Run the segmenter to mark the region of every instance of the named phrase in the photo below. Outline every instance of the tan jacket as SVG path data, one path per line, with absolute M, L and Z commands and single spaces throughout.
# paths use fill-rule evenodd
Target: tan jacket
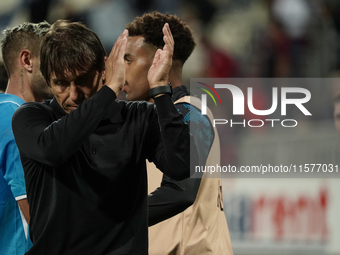
M 149 255 L 231 255 L 233 254 L 227 222 L 223 210 L 223 202 L 221 178 L 207 178 L 203 175 L 196 199 L 193 205 L 188 208 L 183 212 L 175 216 L 157 224 L 149 228 Z M 154 165 L 149 163 L 148 166 L 148 188 L 150 193 L 156 189 L 160 185 L 162 178 L 162 174 Z M 215 138 L 207 159 L 206 165 L 215 165 L 220 163 L 220 147 L 218 134 L 216 128 L 214 128 Z M 200 99 L 193 97 L 185 96 L 176 101 L 175 104 L 186 102 L 200 109 L 201 108 Z M 207 109 L 209 118 L 213 123 L 213 117 L 210 109 Z

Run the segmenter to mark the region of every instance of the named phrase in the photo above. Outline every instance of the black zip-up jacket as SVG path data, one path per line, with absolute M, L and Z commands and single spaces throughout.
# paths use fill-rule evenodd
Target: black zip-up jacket
M 105 85 L 100 91 L 85 101 L 69 114 L 65 113 L 55 99 L 41 103 L 25 103 L 14 114 L 12 121 L 13 130 L 20 153 L 25 175 L 27 197 L 30 207 L 30 236 L 34 246 L 25 254 L 32 255 L 62 255 L 83 255 L 121 254 L 146 255 L 148 251 L 147 210 L 147 184 L 145 159 L 152 161 L 168 176 L 178 180 L 189 177 L 190 153 L 190 139 L 187 125 L 183 121 L 183 116 L 177 111 L 168 95 L 164 95 L 155 99 L 158 115 L 154 105 L 144 102 L 131 102 L 117 101 L 114 92 Z

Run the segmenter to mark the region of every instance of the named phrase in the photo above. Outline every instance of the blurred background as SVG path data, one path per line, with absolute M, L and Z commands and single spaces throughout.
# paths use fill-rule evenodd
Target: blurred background
M 290 161 L 290 155 L 300 155 L 304 151 L 314 151 L 303 159 L 307 162 L 317 155 L 326 160 L 331 157 L 332 162 L 339 163 L 340 149 L 340 136 L 335 130 L 333 116 L 333 98 L 339 91 L 338 77 L 340 76 L 340 0 L 332 0 L 166 0 L 160 1 L 149 0 L 0 0 L 0 30 L 17 25 L 23 21 L 39 22 L 45 20 L 52 23 L 59 19 L 70 19 L 83 22 L 98 34 L 108 53 L 127 23 L 143 13 L 156 10 L 165 13 L 175 14 L 185 21 L 192 29 L 198 45 L 184 67 L 184 84 L 189 86 L 191 78 L 254 78 L 258 77 L 273 78 L 332 78 L 331 82 L 312 94 L 317 96 L 316 103 L 311 106 L 317 113 L 311 124 L 299 126 L 298 131 L 293 133 L 280 131 L 273 134 L 272 130 L 264 128 L 254 131 L 234 129 L 224 133 L 221 138 L 222 150 L 222 164 L 246 165 L 254 159 L 278 156 L 277 164 Z M 223 178 L 225 207 L 235 255 L 250 254 L 340 254 L 340 179 L 313 179 L 309 178 L 283 179 L 233 179 Z M 259 87 L 254 96 L 254 104 L 260 104 L 268 99 L 265 88 Z M 7 78 L 0 58 L 0 91 L 4 91 L 7 83 Z

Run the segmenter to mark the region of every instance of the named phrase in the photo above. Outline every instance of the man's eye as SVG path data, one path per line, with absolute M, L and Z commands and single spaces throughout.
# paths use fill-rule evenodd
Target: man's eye
M 126 60 L 129 65 L 131 62 L 131 60 L 125 58 L 125 62 Z
M 67 82 L 63 81 L 58 81 L 57 80 L 56 85 L 61 86 L 67 86 Z
M 75 85 L 84 86 L 87 84 L 88 80 L 84 79 L 80 79 L 75 82 L 77 84 Z

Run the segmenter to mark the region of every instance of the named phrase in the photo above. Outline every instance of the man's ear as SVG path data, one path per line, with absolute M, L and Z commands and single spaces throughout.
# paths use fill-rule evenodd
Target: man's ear
M 25 49 L 20 52 L 20 64 L 23 68 L 29 72 L 32 72 L 33 68 L 32 55 L 30 51 Z
M 105 67 L 104 65 L 104 70 L 102 72 L 102 76 L 103 84 L 105 81 L 105 77 L 106 79 L 105 72 Z M 104 57 L 104 62 L 108 61 L 107 60 L 107 56 Z

